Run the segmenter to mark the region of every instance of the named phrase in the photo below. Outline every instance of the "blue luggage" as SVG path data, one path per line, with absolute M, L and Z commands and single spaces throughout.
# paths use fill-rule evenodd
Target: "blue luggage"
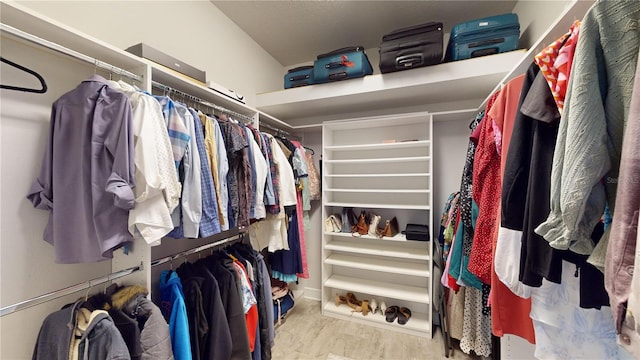
M 517 49 L 520 33 L 520 28 L 517 15 L 512 13 L 505 14 L 459 23 L 452 28 L 445 58 L 446 61 L 454 61 L 511 51 Z
M 309 85 L 313 84 L 313 65 L 303 66 L 297 67 L 293 69 L 288 70 L 288 73 L 284 77 L 284 87 L 285 89 Z
M 361 46 L 343 48 L 327 53 L 319 55 L 314 63 L 313 74 L 314 84 L 324 83 L 354 78 L 362 77 L 373 73 L 373 69 L 364 50 Z

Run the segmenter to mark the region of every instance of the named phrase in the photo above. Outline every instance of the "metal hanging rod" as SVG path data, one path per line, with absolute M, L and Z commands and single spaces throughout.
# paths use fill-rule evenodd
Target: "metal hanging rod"
M 128 71 L 91 57 L 44 39 L 38 37 L 5 24 L 0 23 L 0 30 L 20 38 L 55 51 L 94 65 L 99 68 L 104 69 L 112 73 L 120 75 L 141 82 L 143 81 L 143 77 Z
M 266 123 L 260 123 L 259 125 L 260 129 L 265 128 L 274 131 L 276 136 L 279 135 L 284 135 L 287 137 L 292 137 L 296 139 L 297 140 L 302 140 L 299 136 L 292 134 L 284 130 L 277 128 Z
M 179 96 L 201 104 L 208 107 L 219 111 L 240 119 L 250 124 L 254 121 L 253 117 L 233 111 L 221 106 L 202 99 L 182 91 L 173 88 L 163 84 L 156 81 L 152 81 L 152 86 L 156 88 L 165 92 L 173 93 Z
M 152 267 L 166 263 L 178 258 L 185 257 L 189 255 L 201 252 L 206 250 L 215 248 L 215 247 L 229 243 L 239 239 L 243 239 L 244 235 L 245 234 L 241 233 L 234 236 L 218 241 L 187 250 L 168 256 L 158 259 L 151 261 L 151 267 Z
M 35 297 L 15 304 L 0 308 L 0 317 L 4 316 L 11 313 L 31 307 L 68 295 L 84 290 L 90 289 L 94 286 L 99 285 L 126 276 L 143 269 L 143 264 L 141 263 L 140 265 L 125 269 L 94 279 L 87 281 Z

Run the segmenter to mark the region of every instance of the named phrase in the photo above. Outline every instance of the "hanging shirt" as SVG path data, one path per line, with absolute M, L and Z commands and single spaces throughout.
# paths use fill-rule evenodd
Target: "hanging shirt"
M 270 139 L 265 133 L 260 133 L 262 140 L 261 145 L 261 149 L 269 166 L 267 185 L 265 191 L 265 203 L 268 214 L 276 214 L 280 213 L 278 186 L 279 182 L 277 170 L 273 156 Z
M 247 137 L 249 145 L 252 150 L 253 160 L 255 175 L 255 194 L 254 219 L 262 219 L 266 217 L 266 211 L 264 201 L 265 187 L 267 179 L 268 167 L 266 160 L 263 155 L 260 148 L 252 134 L 251 130 L 247 127 Z
M 201 121 L 198 115 L 193 109 L 189 109 L 194 123 L 194 130 L 196 142 L 200 163 L 201 187 L 202 191 L 201 195 L 202 199 L 202 215 L 199 226 L 199 233 L 200 237 L 208 237 L 221 232 L 220 225 L 218 217 L 218 213 L 215 190 L 211 170 L 206 152 L 203 128 Z
M 217 161 L 218 167 L 218 174 L 220 190 L 220 203 L 221 207 L 219 210 L 224 220 L 224 224 L 222 224 L 222 230 L 229 230 L 229 215 L 228 211 L 229 203 L 229 193 L 227 180 L 229 169 L 229 165 L 225 143 L 220 126 L 217 120 L 214 119 L 214 129 Z
M 163 116 L 166 122 L 168 134 L 171 142 L 176 169 L 178 169 L 183 158 L 190 140 L 190 135 L 184 120 L 178 114 L 174 102 L 169 97 L 163 96 L 153 96 L 160 104 L 162 106 Z
M 198 151 L 195 133 L 195 125 L 193 117 L 189 111 L 184 105 L 174 102 L 177 115 L 182 119 L 187 131 L 189 135 L 189 141 L 184 154 L 181 164 L 184 173 L 183 178 L 183 191 L 181 201 L 181 206 L 172 213 L 175 226 L 177 227 L 168 235 L 174 238 L 197 238 L 199 235 L 199 224 L 202 217 L 202 185 L 201 178 L 200 157 Z
M 29 190 L 27 197 L 37 209 L 50 210 L 50 216 L 42 238 L 54 246 L 57 263 L 95 262 L 112 258 L 113 250 L 134 239 L 128 230 L 128 211 L 134 207 L 134 148 L 131 105 L 126 95 L 120 91 L 110 88 L 106 80 L 98 75 L 94 75 L 54 102 L 52 108 L 48 142 L 39 174 Z
M 136 186 L 134 190 L 136 199 L 135 207 L 129 211 L 128 229 L 136 239 L 140 238 L 152 245 L 159 245 L 161 238 L 170 232 L 173 228 L 171 213 L 179 203 L 181 191 L 181 186 L 175 168 L 171 145 L 160 105 L 152 96 L 136 90 L 133 86 L 122 81 L 117 82 L 109 81 L 111 86 L 124 92 L 130 99 L 133 112 L 133 120 L 135 168 L 135 174 Z
M 206 157 L 208 161 L 213 181 L 215 193 L 216 205 L 219 223 L 221 230 L 224 230 L 224 225 L 226 224 L 226 220 L 222 212 L 222 205 L 220 189 L 220 183 L 217 154 L 218 151 L 216 145 L 214 120 L 199 111 L 198 116 L 202 123 L 204 134 L 204 141 L 206 153 Z
M 562 119 L 559 129 L 553 161 L 551 192 L 551 210 L 548 219 L 534 230 L 546 239 L 553 248 L 564 250 L 568 249 L 579 254 L 590 255 L 594 249 L 591 233 L 603 214 L 606 202 L 611 208 L 615 208 L 616 194 L 623 134 L 628 115 L 640 39 L 637 32 L 628 25 L 640 22 L 640 3 L 635 1 L 602 1 L 594 4 L 583 20 L 576 49 L 570 86 L 567 92 Z M 607 249 L 607 237 L 598 242 L 599 247 Z M 604 259 L 589 259 L 593 263 L 603 264 Z
M 286 156 L 281 147 L 274 137 L 270 135 L 268 135 L 271 142 L 271 147 L 278 174 L 279 181 L 278 192 L 279 190 L 280 199 L 279 199 L 281 206 L 287 206 L 296 205 L 297 202 L 296 197 L 296 188 L 294 174 Z

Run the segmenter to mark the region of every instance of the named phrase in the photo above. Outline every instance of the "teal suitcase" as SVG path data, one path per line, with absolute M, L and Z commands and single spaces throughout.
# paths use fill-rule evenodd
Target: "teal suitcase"
M 355 46 L 343 48 L 327 53 L 319 55 L 314 63 L 313 74 L 314 84 L 324 83 L 362 77 L 373 73 L 373 69 L 362 46 Z

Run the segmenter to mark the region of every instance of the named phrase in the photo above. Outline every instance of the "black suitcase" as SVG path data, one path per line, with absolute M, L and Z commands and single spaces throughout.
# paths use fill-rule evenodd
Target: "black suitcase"
M 285 89 L 309 85 L 313 84 L 313 65 L 307 66 L 302 66 L 291 69 L 287 73 L 284 78 L 284 87 Z
M 443 51 L 443 24 L 440 22 L 429 22 L 393 31 L 383 36 L 379 51 L 380 55 L 379 67 L 382 73 L 386 73 L 409 69 L 437 64 L 442 61 Z

